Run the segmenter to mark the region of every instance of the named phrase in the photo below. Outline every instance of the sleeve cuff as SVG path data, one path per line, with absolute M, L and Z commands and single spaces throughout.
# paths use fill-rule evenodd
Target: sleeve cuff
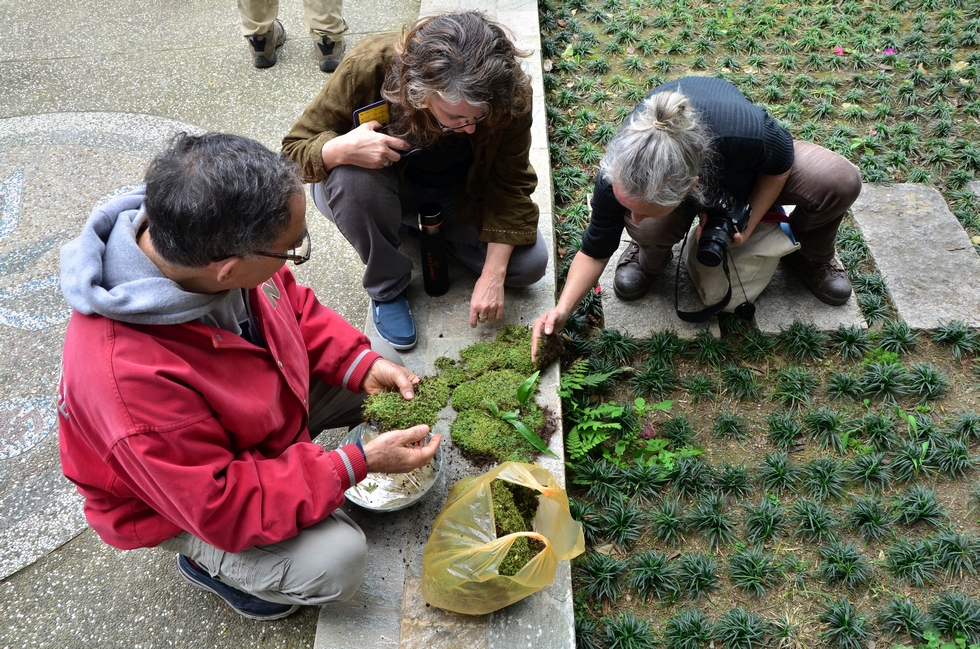
M 331 458 L 339 475 L 345 491 L 365 478 L 367 474 L 367 468 L 366 459 L 360 443 L 348 444 L 330 453 Z
M 353 354 L 353 358 L 351 362 L 344 372 L 341 382 L 341 387 L 356 393 L 361 392 L 361 386 L 367 374 L 374 362 L 381 358 L 381 355 L 374 352 L 367 344 Z

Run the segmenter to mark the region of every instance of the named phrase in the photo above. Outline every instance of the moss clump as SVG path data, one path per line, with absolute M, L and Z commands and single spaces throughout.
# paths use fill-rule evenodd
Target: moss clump
M 526 328 L 515 325 L 506 325 L 492 342 L 475 344 L 460 351 L 460 357 L 469 375 L 475 377 L 492 370 L 508 369 L 513 370 L 526 377 L 536 371 L 531 359 L 531 332 Z
M 486 408 L 484 398 L 494 401 L 501 410 L 512 410 L 518 406 L 517 395 L 517 388 L 526 377 L 511 370 L 494 370 L 486 373 L 472 380 L 457 386 L 452 393 L 452 400 L 453 408 L 458 411 L 475 408 Z
M 414 399 L 407 401 L 396 391 L 389 391 L 371 395 L 366 400 L 364 406 L 364 418 L 375 423 L 380 431 L 401 430 L 422 424 L 434 426 L 437 419 L 438 411 L 448 405 L 450 394 L 450 387 L 443 375 L 422 379 L 416 387 Z
M 538 504 L 536 491 L 525 487 L 497 480 L 491 482 L 491 493 L 497 538 L 518 532 L 531 531 L 533 519 L 536 514 Z M 516 575 L 527 563 L 533 557 L 546 546 L 539 540 L 520 536 L 512 545 L 508 553 L 498 568 L 498 574 L 506 576 Z
M 537 456 L 538 451 L 522 438 L 509 423 L 494 417 L 485 408 L 465 410 L 459 413 L 454 422 L 451 429 L 452 440 L 461 451 L 475 461 L 480 462 L 492 461 L 497 462 L 514 461 L 527 463 Z M 528 425 L 533 427 L 534 422 L 526 421 Z

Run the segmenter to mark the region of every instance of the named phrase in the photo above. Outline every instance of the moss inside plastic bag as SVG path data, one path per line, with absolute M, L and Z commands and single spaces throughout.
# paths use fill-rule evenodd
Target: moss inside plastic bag
M 458 613 L 478 615 L 498 610 L 542 589 L 554 579 L 558 562 L 571 559 L 585 551 L 581 524 L 571 517 L 567 496 L 550 472 L 536 464 L 507 462 L 478 477 L 461 480 L 451 488 L 445 505 L 433 524 L 431 534 L 423 553 L 422 592 L 425 601 L 431 605 Z M 510 534 L 500 538 L 496 536 L 490 483 L 497 479 L 539 491 L 537 512 L 532 523 L 533 531 Z M 514 541 L 523 536 L 536 538 L 546 545 L 515 576 L 500 575 L 498 569 Z

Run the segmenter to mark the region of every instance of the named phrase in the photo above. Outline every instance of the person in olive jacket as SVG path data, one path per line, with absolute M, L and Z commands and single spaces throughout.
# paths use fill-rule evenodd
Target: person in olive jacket
M 538 209 L 530 198 L 538 179 L 529 161 L 532 92 L 527 74 L 521 68 L 521 53 L 500 26 L 471 11 L 424 18 L 402 31 L 364 38 L 350 52 L 283 140 L 283 152 L 299 163 L 316 207 L 336 224 L 366 265 L 362 282 L 371 300 L 372 315 L 379 334 L 399 350 L 411 349 L 418 340 L 406 293 L 414 264 L 398 248 L 402 223 L 418 228 L 417 211 L 423 201 L 440 204 L 449 253 L 478 275 L 469 307 L 469 326 L 501 320 L 504 308 L 504 286 L 526 287 L 544 276 L 548 253 L 538 229 Z

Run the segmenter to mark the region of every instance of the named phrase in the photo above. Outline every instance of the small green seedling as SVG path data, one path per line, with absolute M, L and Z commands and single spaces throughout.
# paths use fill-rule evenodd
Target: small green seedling
M 501 411 L 496 403 L 488 399 L 483 399 L 489 410 L 494 416 L 510 424 L 533 446 L 542 453 L 557 457 L 537 434 L 520 419 L 520 410 L 516 409 L 512 411 Z M 537 371 L 522 382 L 517 390 L 518 403 L 522 406 L 527 406 L 535 391 L 535 385 L 541 371 Z

